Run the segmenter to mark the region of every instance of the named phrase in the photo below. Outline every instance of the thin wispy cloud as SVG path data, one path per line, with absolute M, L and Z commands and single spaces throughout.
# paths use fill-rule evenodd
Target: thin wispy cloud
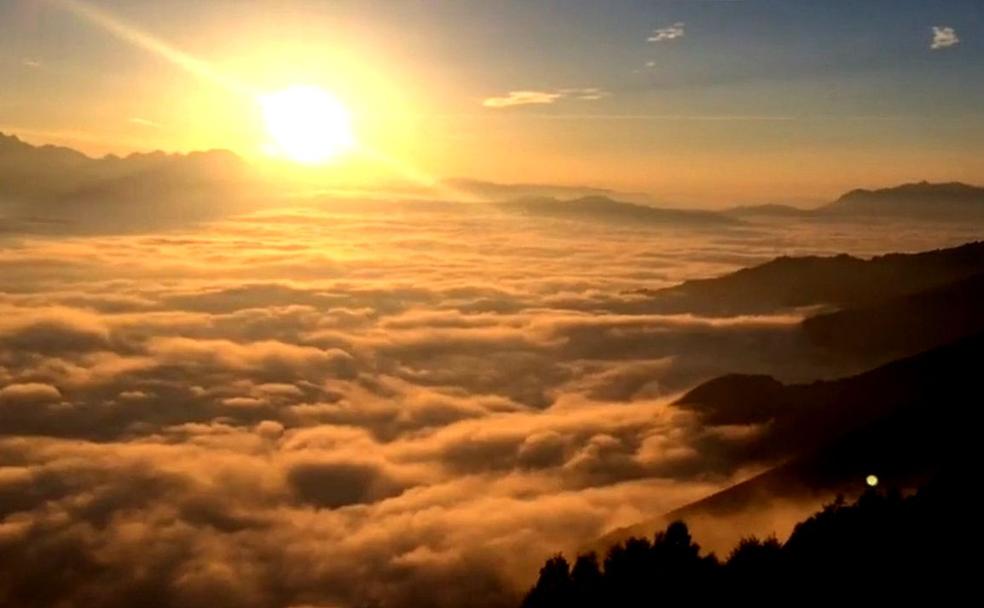
M 732 115 L 726 114 L 689 115 L 681 114 L 611 114 L 597 113 L 589 114 L 585 113 L 573 114 L 564 113 L 560 114 L 534 114 L 526 116 L 555 120 L 583 120 L 606 121 L 734 121 L 768 122 L 799 120 L 803 117 L 788 115 L 746 115 L 736 114 Z
M 504 95 L 485 98 L 482 103 L 485 107 L 494 108 L 502 108 L 526 105 L 543 105 L 552 104 L 563 99 L 572 99 L 586 101 L 594 101 L 610 96 L 610 92 L 594 87 L 584 88 L 566 88 L 549 91 L 533 90 L 526 90 L 510 91 Z
M 524 105 L 549 104 L 553 103 L 563 95 L 558 92 L 554 92 L 527 90 L 511 91 L 505 95 L 486 98 L 483 102 L 483 106 L 494 108 L 500 108 Z
M 685 22 L 676 22 L 670 26 L 661 28 L 654 29 L 652 34 L 646 39 L 650 42 L 658 42 L 669 41 L 681 38 L 685 36 Z
M 38 68 L 42 67 L 42 62 L 38 60 L 29 58 L 25 58 L 21 62 L 23 66 L 31 68 Z
M 611 95 L 611 93 L 602 89 L 593 87 L 587 88 L 572 88 L 559 90 L 562 96 L 580 100 L 587 100 L 589 101 L 602 99 Z
M 951 47 L 959 44 L 960 40 L 955 31 L 954 28 L 945 26 L 932 26 L 933 36 L 931 46 L 931 50 L 938 50 Z
M 145 127 L 156 128 L 154 129 L 161 128 L 162 125 L 154 121 L 145 118 L 139 117 L 132 117 L 128 119 L 129 123 Z

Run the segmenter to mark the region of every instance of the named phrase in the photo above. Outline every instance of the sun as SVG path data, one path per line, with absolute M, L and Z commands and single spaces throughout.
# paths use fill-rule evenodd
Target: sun
M 268 133 L 272 137 L 276 153 L 298 163 L 313 165 L 326 163 L 353 149 L 356 143 L 349 112 L 342 102 L 331 93 L 319 87 L 307 85 L 296 85 L 260 97 L 259 101 Z

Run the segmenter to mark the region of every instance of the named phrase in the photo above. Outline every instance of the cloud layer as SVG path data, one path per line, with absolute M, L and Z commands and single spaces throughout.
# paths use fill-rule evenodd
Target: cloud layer
M 783 253 L 841 250 L 866 254 L 886 247 L 918 249 L 950 243 L 963 235 L 844 229 L 826 237 L 809 230 L 738 227 L 718 231 L 647 228 L 529 219 L 469 207 L 358 213 L 320 208 L 274 209 L 180 232 L 116 236 L 47 238 L 7 235 L 0 259 L 5 278 L 0 311 L 0 604 L 107 606 L 357 606 L 379 602 L 386 606 L 512 605 L 548 551 L 579 546 L 612 529 L 652 517 L 721 487 L 763 465 L 731 457 L 755 428 L 704 428 L 693 413 L 667 405 L 680 391 L 724 371 L 769 372 L 787 379 L 814 377 L 818 367 L 802 364 L 803 344 L 794 317 L 785 314 L 717 319 L 652 313 L 636 290 L 718 273 Z

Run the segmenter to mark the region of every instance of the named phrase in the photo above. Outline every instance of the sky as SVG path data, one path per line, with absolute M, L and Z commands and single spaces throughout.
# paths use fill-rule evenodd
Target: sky
M 862 2 L 772 1 L 356 2 L 305 2 L 1 0 L 0 11 L 0 129 L 31 141 L 69 145 L 91 154 L 229 148 L 246 157 L 262 159 L 268 142 L 256 97 L 300 83 L 330 90 L 350 109 L 359 143 L 426 175 L 517 182 L 588 185 L 651 193 L 655 198 L 683 205 L 721 205 L 739 202 L 801 202 L 826 200 L 848 189 L 920 180 L 983 182 L 984 161 L 978 151 L 984 138 L 984 4 L 978 0 L 950 1 L 875 0 Z M 344 162 L 326 171 L 356 170 Z

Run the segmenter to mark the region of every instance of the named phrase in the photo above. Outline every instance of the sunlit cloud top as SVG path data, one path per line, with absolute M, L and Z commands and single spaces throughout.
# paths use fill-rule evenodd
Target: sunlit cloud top
M 959 44 L 960 40 L 953 27 L 933 26 L 933 37 L 931 45 L 931 49 L 936 50 L 950 47 Z
M 650 42 L 660 42 L 673 40 L 685 37 L 685 24 L 682 22 L 677 22 L 669 26 L 654 29 L 652 33 L 647 39 Z

